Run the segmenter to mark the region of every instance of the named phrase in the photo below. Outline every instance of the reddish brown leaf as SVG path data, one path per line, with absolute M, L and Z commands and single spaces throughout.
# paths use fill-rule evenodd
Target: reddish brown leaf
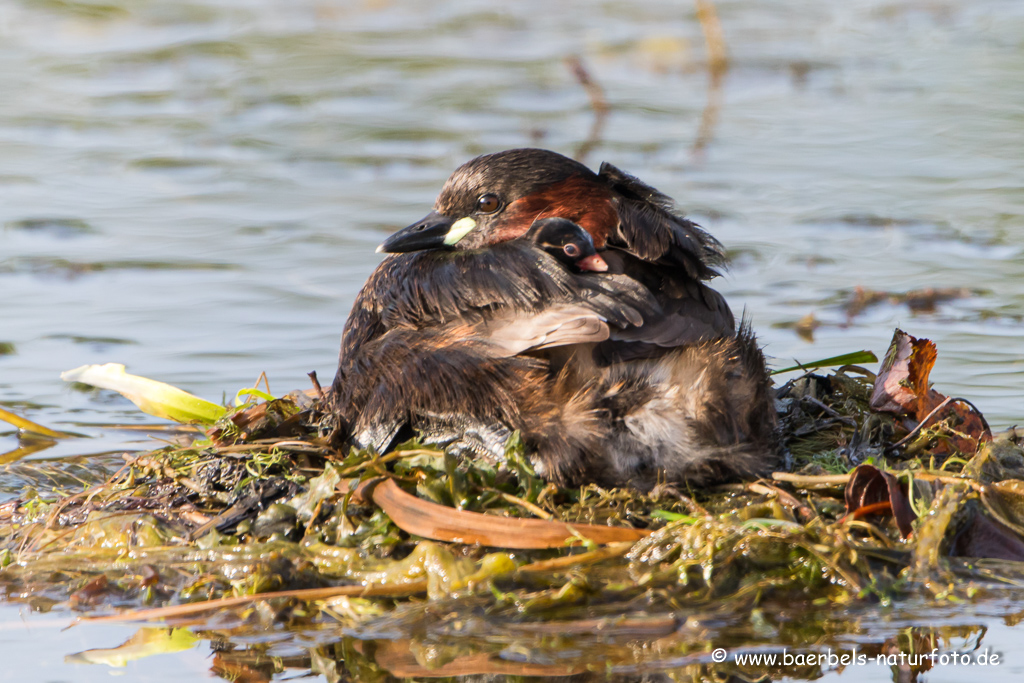
M 1011 530 L 1002 524 L 989 518 L 990 517 L 977 511 L 959 532 L 952 543 L 951 556 L 998 559 L 1016 561 L 1024 561 L 1024 541 Z
M 536 549 L 565 547 L 567 541 L 582 537 L 599 544 L 638 540 L 650 534 L 649 530 L 497 516 L 458 510 L 424 500 L 404 491 L 391 479 L 375 479 L 356 486 L 354 481 L 343 481 L 338 487 L 346 492 L 352 491 L 354 497 L 365 500 L 369 498 L 385 512 L 398 527 L 411 534 L 434 540 L 515 549 Z
M 977 452 L 980 443 L 991 441 L 992 435 L 982 416 L 968 404 L 954 402 L 942 410 L 929 424 L 936 422 L 944 416 L 953 431 L 948 432 L 936 446 L 930 449 L 930 453 L 937 455 L 944 455 L 956 452 L 972 455 Z
M 531 549 L 564 547 L 566 543 L 580 535 L 598 544 L 639 540 L 650 533 L 645 530 L 584 524 L 574 524 L 536 519 L 509 518 L 457 510 L 423 500 L 405 492 L 390 478 L 374 490 L 373 499 L 401 529 L 414 534 L 436 540 L 520 549 Z
M 871 465 L 863 464 L 854 469 L 845 489 L 845 498 L 847 513 L 858 519 L 871 514 L 892 514 L 902 537 L 909 537 L 913 529 L 912 522 L 917 518 L 911 507 L 907 494 L 900 482 L 894 475 Z
M 897 329 L 876 379 L 869 405 L 873 410 L 913 417 L 922 429 L 946 420 L 946 426 L 941 439 L 929 452 L 934 455 L 945 455 L 958 451 L 969 455 L 974 453 L 981 442 L 991 440 L 991 433 L 982 415 L 965 402 L 956 399 L 943 406 L 946 396 L 930 387 L 929 378 L 937 357 L 936 345 L 928 339 L 919 339 Z
M 922 419 L 933 409 L 944 400 L 945 396 L 931 390 L 929 381 L 930 373 L 937 359 L 937 352 L 936 345 L 929 339 L 918 339 L 908 335 L 913 349 L 909 361 L 909 373 L 908 380 L 918 400 L 917 408 L 918 420 Z
M 897 329 L 875 381 L 869 404 L 872 409 L 879 412 L 888 412 L 900 415 L 916 415 L 920 409 L 922 396 L 928 396 L 928 378 L 936 359 L 937 353 L 934 343 L 926 339 L 918 339 L 902 331 Z M 941 397 L 922 414 L 926 414 L 946 397 Z
M 85 584 L 82 588 L 75 592 L 70 597 L 70 601 L 72 605 L 79 605 L 88 604 L 97 600 L 107 589 L 109 581 L 105 575 L 100 574 Z

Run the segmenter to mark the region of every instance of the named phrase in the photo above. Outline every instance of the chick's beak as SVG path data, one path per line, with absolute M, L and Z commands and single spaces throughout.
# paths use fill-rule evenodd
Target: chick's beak
M 583 258 L 577 261 L 576 265 L 580 270 L 585 271 L 604 272 L 608 270 L 608 263 L 597 253 Z
M 435 211 L 430 213 L 422 219 L 390 236 L 376 249 L 376 253 L 400 253 L 442 248 L 450 246 L 448 239 L 454 220 Z

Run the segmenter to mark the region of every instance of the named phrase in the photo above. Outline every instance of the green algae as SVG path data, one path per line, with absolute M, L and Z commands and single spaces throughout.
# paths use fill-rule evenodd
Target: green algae
M 878 608 L 918 614 L 1024 586 L 1024 562 L 951 556 L 963 530 L 979 518 L 1021 523 L 1024 452 L 1012 431 L 974 453 L 939 460 L 922 448 L 911 458 L 890 448 L 902 426 L 867 408 L 873 376 L 857 368 L 843 368 L 828 376 L 806 375 L 780 388 L 777 401 L 792 481 L 724 485 L 702 491 L 662 485 L 646 495 L 623 489 L 559 489 L 533 474 L 522 443 L 512 438 L 503 464 L 462 460 L 414 440 L 386 453 L 333 451 L 326 440 L 316 399 L 295 395 L 231 409 L 202 440 L 124 457 L 120 469 L 107 464 L 103 477 L 69 478 L 67 464 L 34 463 L 5 489 L 15 496 L 0 506 L 0 585 L 7 599 L 45 610 L 70 609 L 87 616 L 283 591 L 279 597 L 170 619 L 215 646 L 214 671 L 225 677 L 268 676 L 296 669 L 321 673 L 328 680 L 389 680 L 393 677 L 620 675 L 665 668 L 684 680 L 754 675 L 731 659 L 720 664 L 709 659 L 712 646 L 739 652 L 765 647 L 842 646 L 849 634 L 878 637 L 868 649 L 924 639 L 939 642 L 952 637 L 941 627 L 875 635 L 862 620 Z M 652 533 L 636 543 L 528 551 L 438 542 L 408 535 L 372 502 L 353 495 L 344 482 L 388 476 L 419 497 L 451 508 L 505 517 L 535 516 L 563 522 L 637 527 Z M 903 538 L 890 517 L 848 517 L 841 485 L 822 475 L 845 473 L 864 461 L 889 470 L 904 482 L 917 517 L 911 538 Z M 334 586 L 405 587 L 408 595 L 344 595 L 307 602 L 288 595 L 288 591 Z M 778 668 L 790 677 L 815 677 L 821 669 Z

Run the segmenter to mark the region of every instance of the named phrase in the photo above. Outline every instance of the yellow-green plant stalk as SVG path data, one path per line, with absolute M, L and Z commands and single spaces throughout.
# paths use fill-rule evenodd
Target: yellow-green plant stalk
M 74 435 L 72 435 L 57 431 L 51 429 L 10 412 L 0 407 L 0 420 L 8 423 L 22 430 L 55 439 L 67 438 Z
M 186 424 L 212 424 L 225 414 L 226 410 L 223 406 L 204 400 L 168 384 L 143 377 L 126 373 L 124 364 L 108 363 L 101 365 L 87 365 L 61 373 L 62 380 L 84 383 L 95 387 L 117 391 L 133 402 L 139 409 L 148 414 Z

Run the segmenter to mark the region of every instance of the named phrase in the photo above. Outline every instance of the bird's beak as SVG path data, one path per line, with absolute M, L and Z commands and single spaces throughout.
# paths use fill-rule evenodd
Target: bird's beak
M 377 253 L 400 253 L 434 249 L 450 248 L 476 227 L 476 222 L 468 217 L 457 220 L 434 211 L 408 227 L 392 235 L 377 248 Z
M 598 254 L 594 254 L 576 261 L 575 265 L 582 271 L 604 272 L 608 270 L 608 263 Z

